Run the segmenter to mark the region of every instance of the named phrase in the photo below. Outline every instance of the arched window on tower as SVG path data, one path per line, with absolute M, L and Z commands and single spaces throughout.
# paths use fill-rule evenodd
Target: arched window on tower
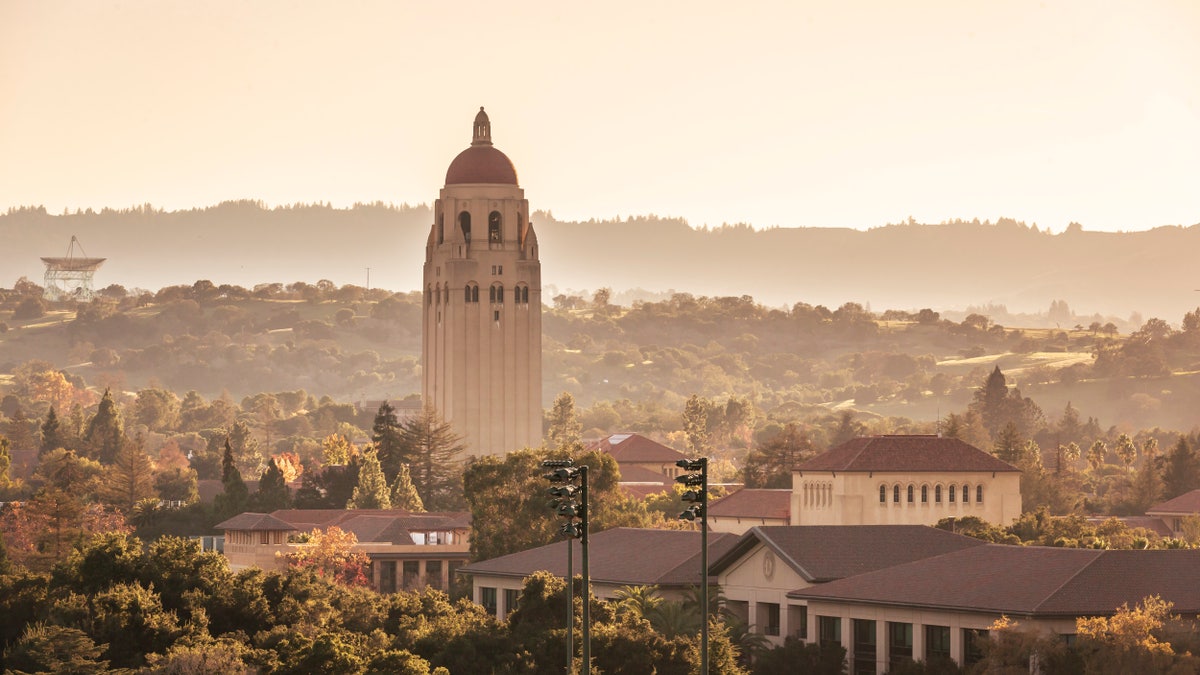
M 514 289 L 513 295 L 515 304 L 528 304 L 528 288 L 522 285 L 518 285 Z
M 434 294 L 435 303 L 439 305 L 441 304 L 442 292 L 440 284 L 434 288 Z
M 437 223 L 437 236 L 436 240 L 438 245 L 444 244 L 444 213 L 439 213 Z
M 426 294 L 427 306 L 432 306 L 434 298 L 433 295 L 433 291 L 432 286 L 427 285 Z
M 450 298 L 450 292 L 449 283 L 443 289 L 444 302 L 448 305 Z
M 458 219 L 460 228 L 463 234 L 464 240 L 469 243 L 471 239 L 471 219 L 470 214 L 466 211 L 462 211 L 459 215 Z
M 491 303 L 502 304 L 504 301 L 504 290 L 503 286 L 499 284 L 495 284 L 490 287 L 489 297 Z
M 479 303 L 479 290 L 477 285 L 473 282 L 469 282 L 464 289 L 464 302 L 469 303 Z
M 523 247 L 525 243 L 526 234 L 525 227 L 525 221 L 522 213 L 518 212 L 517 215 L 517 234 L 520 246 Z
M 498 244 L 502 243 L 502 230 L 501 232 L 502 219 L 501 214 L 497 211 L 493 211 L 489 214 L 488 223 L 488 228 L 489 244 Z

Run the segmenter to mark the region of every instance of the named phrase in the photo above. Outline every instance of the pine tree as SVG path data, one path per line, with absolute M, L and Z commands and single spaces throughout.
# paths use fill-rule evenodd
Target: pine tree
M 358 481 L 351 498 L 346 505 L 346 509 L 391 509 L 390 493 L 375 450 L 369 449 L 362 454 L 361 464 L 358 475 Z
M 145 451 L 143 439 L 139 436 L 134 442 L 124 442 L 118 451 L 113 463 L 106 467 L 103 482 L 100 489 L 102 499 L 128 515 L 139 500 L 156 497 L 154 482 L 154 468 L 153 463 Z
M 55 408 L 52 404 L 47 413 L 46 419 L 41 426 L 41 434 L 42 438 L 41 447 L 39 454 L 39 459 L 46 452 L 64 446 L 62 435 L 62 431 Z
M 121 447 L 124 434 L 121 419 L 110 390 L 106 389 L 98 407 L 96 414 L 88 421 L 83 440 L 89 457 L 97 460 L 104 464 L 112 463 Z
M 11 453 L 9 440 L 4 436 L 0 435 L 0 490 L 8 488 L 11 484 L 10 472 L 11 468 Z
M 258 490 L 250 500 L 252 506 L 256 511 L 269 512 L 288 507 L 291 501 L 291 495 L 284 476 L 275 459 L 273 457 L 268 463 L 267 467 L 260 476 Z
M 412 480 L 426 508 L 437 511 L 458 509 L 462 504 L 461 461 L 459 456 L 465 450 L 461 437 L 455 434 L 450 424 L 444 421 L 434 408 L 426 406 L 418 416 L 405 421 L 401 428 L 401 441 L 406 455 L 415 458 L 410 467 Z
M 1179 496 L 1200 486 L 1200 461 L 1184 436 L 1181 435 L 1176 445 L 1163 459 L 1163 479 L 1165 490 L 1163 497 L 1169 499 Z
M 562 392 L 556 398 L 549 413 L 547 437 L 550 447 L 561 452 L 572 453 L 582 450 L 582 425 L 577 417 L 574 398 L 569 392 Z
M 379 461 L 385 476 L 389 480 L 393 480 L 399 469 L 400 464 L 410 461 L 411 457 L 402 439 L 402 428 L 393 407 L 385 400 L 381 405 L 374 419 L 372 430 L 372 441 L 376 449 Z
M 222 474 L 223 492 L 214 498 L 214 509 L 216 516 L 220 519 L 225 519 L 243 512 L 248 502 L 248 490 L 233 457 L 233 451 L 228 438 L 225 443 L 222 461 Z
M 1020 462 L 1023 449 L 1023 445 L 1015 423 L 1009 421 L 1002 429 L 993 446 L 993 455 L 999 459 L 1014 465 Z
M 391 492 L 391 498 L 392 508 L 402 509 L 413 512 L 424 512 L 425 508 L 420 496 L 411 480 L 408 464 L 402 464 L 392 485 Z
M 686 402 L 682 415 L 682 426 L 687 438 L 689 452 L 695 456 L 703 456 L 707 454 L 709 447 L 709 436 L 707 426 L 707 401 L 698 397 L 696 394 L 692 394 Z

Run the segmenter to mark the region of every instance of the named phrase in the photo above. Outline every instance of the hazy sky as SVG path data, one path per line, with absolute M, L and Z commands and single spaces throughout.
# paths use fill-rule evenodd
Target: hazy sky
M 432 202 L 453 156 L 469 144 L 472 117 L 482 104 L 491 115 L 494 141 L 514 160 L 531 205 L 569 220 L 652 213 L 685 217 L 694 225 L 747 222 L 754 225 L 871 227 L 913 216 L 921 221 L 1008 216 L 1060 231 L 1073 219 L 1089 229 L 1126 230 L 1200 222 L 1200 3 L 1195 0 L 1117 2 L 929 1 L 821 2 L 469 2 L 193 0 L 0 0 L 0 208 L 41 203 L 51 210 L 142 204 L 178 209 L 247 197 L 268 202 Z

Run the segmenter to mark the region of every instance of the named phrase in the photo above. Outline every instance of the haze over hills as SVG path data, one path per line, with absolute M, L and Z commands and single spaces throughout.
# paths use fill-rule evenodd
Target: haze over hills
M 1200 249 L 1200 225 L 1121 233 L 1092 232 L 1075 225 L 1056 235 L 1016 222 L 888 225 L 864 231 L 840 228 L 777 228 L 759 231 L 743 225 L 696 230 L 680 219 L 644 217 L 605 221 L 563 222 L 541 212 L 534 217 L 543 263 L 543 282 L 549 294 L 569 289 L 677 291 L 709 296 L 750 295 L 766 305 L 865 303 L 877 310 L 929 307 L 942 311 L 989 304 L 1005 305 L 1012 312 L 1042 312 L 1055 300 L 1065 300 L 1076 314 L 1144 315 L 1178 323 L 1183 314 L 1200 304 L 1200 276 L 1194 270 L 1193 251 Z M 62 256 L 72 235 L 78 236 L 89 255 L 109 259 L 96 276 L 97 287 L 113 284 L 149 289 L 203 279 L 251 287 L 259 283 L 330 280 L 337 284 L 356 284 L 369 286 L 400 290 L 418 289 L 431 213 L 427 206 L 358 205 L 344 210 L 312 204 L 270 209 L 250 200 L 185 211 L 165 212 L 148 208 L 53 215 L 34 207 L 0 214 L 0 268 L 6 284 L 23 275 L 40 284 L 43 271 L 40 256 Z

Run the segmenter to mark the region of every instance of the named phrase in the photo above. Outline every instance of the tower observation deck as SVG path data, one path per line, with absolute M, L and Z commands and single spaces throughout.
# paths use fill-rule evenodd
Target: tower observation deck
M 76 236 L 72 236 L 66 257 L 41 257 L 46 266 L 43 298 L 49 301 L 74 300 L 89 301 L 94 297 L 93 284 L 93 275 L 107 259 L 103 258 L 88 258 Z

